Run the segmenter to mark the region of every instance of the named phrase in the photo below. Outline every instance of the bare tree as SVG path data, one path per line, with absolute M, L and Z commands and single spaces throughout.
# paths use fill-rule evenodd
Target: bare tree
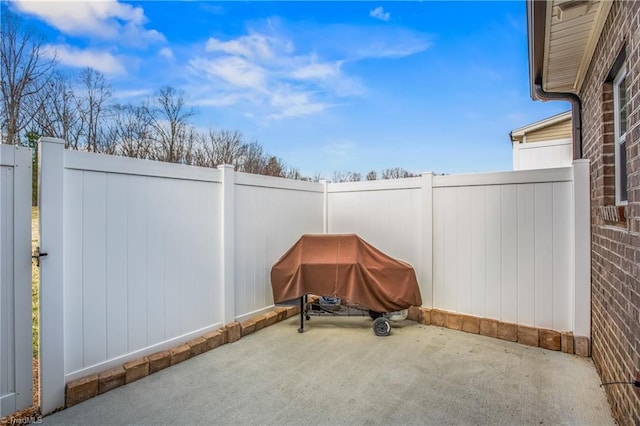
M 309 180 L 312 182 L 319 182 L 324 179 L 324 178 L 321 173 L 315 173 Z
M 35 109 L 29 111 L 33 118 L 35 127 L 41 135 L 59 138 L 65 140 L 68 146 L 72 146 L 76 148 L 80 142 L 81 131 L 82 131 L 76 97 L 69 81 L 62 73 L 54 72 L 49 82 L 34 97 L 36 102 L 31 102 L 30 106 Z
M 197 135 L 197 139 L 193 149 L 193 164 L 198 166 L 205 167 L 215 167 L 213 159 L 213 149 L 211 145 L 209 140 L 208 135 L 202 133 Z
M 152 143 L 150 138 L 152 130 L 151 125 L 151 121 L 145 105 L 136 106 L 129 104 L 124 105 L 113 105 L 106 138 L 108 147 L 106 152 L 121 155 L 128 157 L 148 159 L 151 155 Z
M 31 124 L 32 115 L 25 113 L 26 105 L 34 101 L 34 97 L 48 82 L 52 71 L 55 65 L 55 59 L 48 58 L 44 53 L 43 44 L 43 38 L 31 29 L 25 28 L 21 20 L 9 11 L 6 5 L 2 4 L 2 20 L 0 24 L 0 92 L 2 99 L 2 116 L 0 124 L 5 135 L 2 141 L 9 144 L 18 144 L 20 134 Z
M 402 168 L 397 167 L 393 168 L 389 168 L 382 171 L 381 178 L 384 179 L 396 179 L 413 177 L 417 176 L 412 173 Z
M 232 165 L 237 169 L 244 155 L 246 147 L 243 141 L 242 134 L 237 131 L 229 131 L 223 130 L 219 131 L 209 130 L 209 139 L 213 150 L 212 155 L 213 165 L 227 164 Z
M 170 162 L 184 162 L 183 156 L 187 142 L 188 129 L 189 119 L 195 115 L 195 110 L 186 107 L 184 97 L 182 93 L 171 87 L 164 87 L 157 92 L 155 107 L 149 108 L 150 119 L 153 132 L 153 139 L 156 144 L 153 156 L 154 159 Z
M 257 142 L 254 142 L 249 144 L 245 145 L 243 160 L 239 170 L 248 173 L 259 174 L 263 174 L 268 161 L 264 153 L 261 145 Z
M 302 180 L 307 180 L 300 172 L 298 168 L 290 167 L 288 167 L 285 172 L 284 175 L 287 179 Z
M 179 155 L 180 160 L 177 162 L 190 165 L 195 164 L 195 158 L 194 153 L 196 144 L 200 141 L 200 136 L 194 127 L 188 126 L 186 130 L 184 139 L 181 141 Z
M 351 182 L 355 182 L 362 181 L 362 177 L 361 173 L 357 172 L 348 172 L 347 177 L 347 181 Z
M 333 173 L 333 177 L 332 182 L 357 182 L 362 180 L 362 176 L 360 173 L 356 172 L 348 172 L 334 171 Z
M 375 170 L 371 170 L 371 171 L 367 173 L 366 178 L 367 181 L 370 181 L 377 180 L 377 173 Z
M 345 182 L 346 180 L 345 173 L 340 171 L 333 171 L 331 181 L 334 183 Z
M 102 126 L 104 122 L 104 117 L 107 107 L 107 103 L 112 94 L 110 85 L 106 82 L 103 74 L 91 68 L 86 68 L 80 72 L 78 79 L 79 79 L 81 91 L 77 97 L 78 103 L 78 107 L 85 144 L 88 151 L 95 152 L 99 151 L 103 131 Z M 78 145 L 73 148 L 77 149 Z

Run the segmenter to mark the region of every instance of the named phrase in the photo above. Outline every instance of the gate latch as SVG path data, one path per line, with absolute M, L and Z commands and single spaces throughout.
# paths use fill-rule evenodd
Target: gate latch
M 36 260 L 36 266 L 40 267 L 40 258 L 48 255 L 48 253 L 42 252 L 41 253 L 40 248 L 41 247 L 37 246 L 34 251 L 31 258 Z

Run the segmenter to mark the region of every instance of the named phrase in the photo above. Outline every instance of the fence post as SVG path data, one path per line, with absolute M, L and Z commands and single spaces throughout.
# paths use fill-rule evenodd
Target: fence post
M 222 211 L 221 218 L 222 222 L 221 226 L 222 234 L 222 261 L 221 265 L 223 288 L 223 300 L 224 323 L 227 324 L 235 321 L 235 284 L 234 269 L 235 265 L 234 252 L 234 197 L 235 175 L 234 166 L 224 164 L 217 167 L 222 173 L 222 196 L 221 207 Z
M 575 335 L 591 338 L 591 259 L 590 192 L 590 160 L 580 159 L 573 162 L 574 213 L 574 284 L 573 301 L 574 315 L 573 322 Z
M 422 296 L 424 307 L 433 308 L 433 178 L 434 174 L 430 171 L 421 175 L 422 180 L 421 184 L 422 198 L 422 233 L 421 237 L 422 243 L 421 270 Z
M 39 228 L 40 236 L 39 243 L 41 253 L 47 253 L 47 257 L 40 258 L 40 300 L 39 307 L 40 341 L 39 345 L 40 357 L 40 402 L 42 415 L 49 413 L 65 404 L 64 338 L 63 285 L 64 273 L 63 232 L 63 214 L 64 192 L 63 184 L 64 166 L 64 140 L 44 137 L 39 139 L 39 194 Z

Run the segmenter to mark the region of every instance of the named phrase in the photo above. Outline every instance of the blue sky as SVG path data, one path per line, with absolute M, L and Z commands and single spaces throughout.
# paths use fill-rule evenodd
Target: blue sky
M 268 151 L 307 175 L 322 174 L 329 178 L 333 170 L 362 172 L 400 166 L 413 172 L 461 173 L 512 169 L 508 131 L 569 109 L 567 102 L 533 102 L 529 96 L 525 1 L 476 2 L 265 2 L 148 1 L 138 2 L 27 1 L 13 0 L 9 7 L 45 33 L 49 51 L 55 51 L 63 69 L 72 71 L 91 66 L 106 74 L 118 102 L 137 102 L 148 97 L 165 84 L 184 91 L 188 104 L 197 110 L 194 126 L 241 131 L 247 141 L 257 140 Z

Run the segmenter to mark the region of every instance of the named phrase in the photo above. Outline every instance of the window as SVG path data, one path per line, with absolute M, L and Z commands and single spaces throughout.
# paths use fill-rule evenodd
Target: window
M 627 205 L 627 171 L 626 146 L 625 139 L 627 131 L 627 102 L 628 102 L 626 78 L 627 77 L 626 68 L 623 66 L 616 75 L 613 82 L 614 98 L 614 125 L 615 169 L 615 196 L 617 205 Z

